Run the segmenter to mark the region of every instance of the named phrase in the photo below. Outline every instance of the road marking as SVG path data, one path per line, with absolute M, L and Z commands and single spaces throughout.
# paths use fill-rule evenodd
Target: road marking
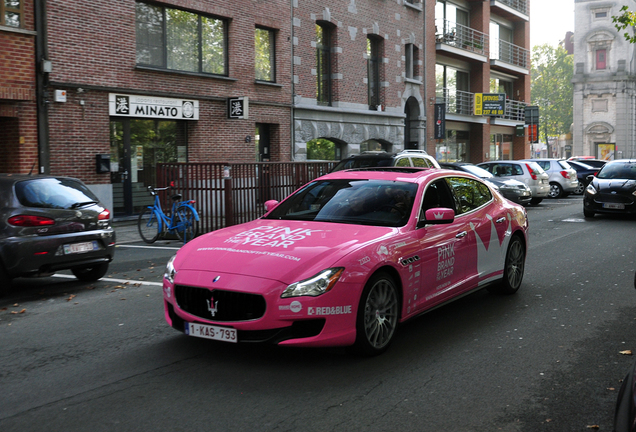
M 127 279 L 105 278 L 101 278 L 100 281 L 111 282 L 126 284 L 157 286 L 163 286 L 163 283 L 144 281 L 140 281 Z M 55 274 L 51 277 L 55 277 L 71 279 L 76 279 L 76 277 L 71 275 L 61 274 Z
M 154 249 L 175 250 L 179 250 L 180 248 L 181 247 L 176 247 L 156 246 L 147 246 L 131 245 L 117 244 L 116 247 L 136 248 L 149 249 Z

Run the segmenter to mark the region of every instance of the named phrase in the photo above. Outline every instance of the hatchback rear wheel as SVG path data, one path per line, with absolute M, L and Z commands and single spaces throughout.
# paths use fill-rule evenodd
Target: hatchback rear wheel
M 558 198 L 562 197 L 563 193 L 563 188 L 557 183 L 551 183 L 550 186 L 550 190 L 549 194 L 550 198 Z

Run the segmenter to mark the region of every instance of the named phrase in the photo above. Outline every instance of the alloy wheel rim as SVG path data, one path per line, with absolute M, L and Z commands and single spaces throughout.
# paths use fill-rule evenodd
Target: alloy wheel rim
M 367 297 L 364 315 L 364 328 L 367 339 L 370 345 L 377 349 L 381 349 L 389 343 L 395 331 L 398 317 L 398 301 L 396 291 L 390 282 L 384 279 L 377 282 L 371 289 Z

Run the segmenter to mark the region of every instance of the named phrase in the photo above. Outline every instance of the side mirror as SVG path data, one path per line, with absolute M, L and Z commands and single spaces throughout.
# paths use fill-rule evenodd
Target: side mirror
M 588 175 L 587 177 L 586 175 L 586 180 L 588 183 L 592 181 L 595 176 L 596 175 Z
M 269 200 L 265 202 L 264 205 L 266 212 L 268 212 L 275 208 L 279 203 L 277 200 Z
M 418 228 L 422 227 L 426 225 L 447 224 L 454 222 L 455 213 L 453 209 L 440 207 L 438 208 L 433 208 L 426 210 L 425 215 L 425 220 L 420 220 L 417 226 Z

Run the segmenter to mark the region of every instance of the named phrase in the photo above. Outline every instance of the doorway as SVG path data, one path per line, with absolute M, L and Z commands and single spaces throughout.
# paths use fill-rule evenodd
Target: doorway
M 269 162 L 271 158 L 271 135 L 270 124 L 256 123 L 255 136 L 255 144 L 256 162 Z
M 111 167 L 111 182 L 113 186 L 113 207 L 116 215 L 131 215 L 139 213 L 142 208 L 153 203 L 153 199 L 147 191 L 147 186 L 166 187 L 157 183 L 157 164 L 162 163 L 187 162 L 187 130 L 184 122 L 172 120 L 144 119 L 125 118 L 110 120 Z

